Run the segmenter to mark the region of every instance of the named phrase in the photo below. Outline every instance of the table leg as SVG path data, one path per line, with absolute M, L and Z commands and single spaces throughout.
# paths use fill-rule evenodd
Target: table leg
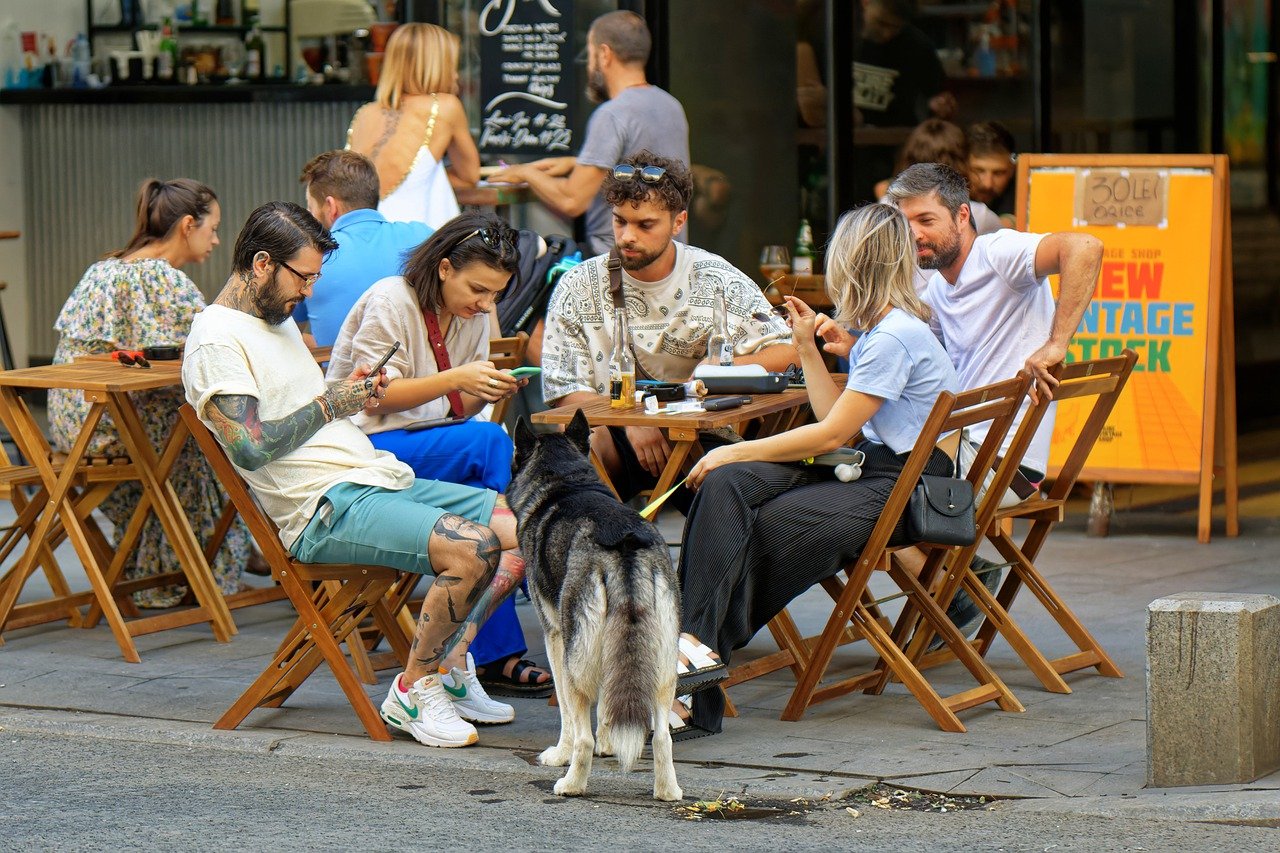
M 108 585 L 114 590 L 118 584 L 128 557 L 133 550 L 149 516 L 152 504 L 149 494 L 144 490 L 125 530 L 119 541 L 114 558 L 110 561 L 106 574 Z M 179 419 L 160 458 L 156 471 L 157 477 L 162 481 L 166 481 L 175 464 L 189 433 L 185 423 Z M 86 619 L 86 627 L 93 627 L 102 614 L 96 603 L 90 606 Z M 206 553 L 206 561 L 212 561 L 212 555 Z
M 31 544 L 21 558 L 11 581 L 0 594 L 0 632 L 8 619 L 23 586 L 34 569 L 40 551 L 39 544 L 44 542 L 56 517 L 61 518 L 63 527 L 81 561 L 95 596 L 101 605 L 125 661 L 140 663 L 136 647 L 102 573 L 94 548 L 87 536 L 68 493 L 95 429 L 105 409 L 101 402 L 91 405 L 83 425 L 60 474 L 55 471 L 49 457 L 50 448 L 29 410 L 12 387 L 2 387 L 0 391 L 0 417 L 24 455 L 32 462 L 49 492 L 48 501 L 31 534 Z
M 652 492 L 651 501 L 662 497 L 674 485 L 682 471 L 685 462 L 693 448 L 698 445 L 696 437 L 691 440 L 680 440 L 674 441 L 671 453 L 661 475 Z
M 226 643 L 236 632 L 230 611 L 213 578 L 212 573 L 171 484 L 159 476 L 159 461 L 133 404 L 125 392 L 107 392 L 106 401 L 135 466 L 144 490 L 182 566 L 190 588 L 210 621 L 215 638 Z M 169 441 L 185 441 L 186 433 L 180 421 Z

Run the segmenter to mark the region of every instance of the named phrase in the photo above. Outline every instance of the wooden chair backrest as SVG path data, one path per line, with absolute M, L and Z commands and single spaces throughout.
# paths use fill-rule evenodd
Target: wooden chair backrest
M 249 529 L 261 553 L 275 572 L 288 567 L 291 558 L 284 548 L 276 525 L 260 508 L 245 482 L 231 462 L 224 449 L 213 434 L 200 419 L 191 405 L 185 402 L 180 409 L 180 414 L 231 501 Z
M 509 370 L 523 365 L 525 353 L 528 347 L 529 335 L 522 331 L 513 336 L 494 338 L 489 341 L 489 360 L 500 370 Z M 494 404 L 490 420 L 495 423 L 502 423 L 507 409 L 510 403 L 510 397 Z
M 871 535 L 858 560 L 858 567 L 866 568 L 870 561 L 878 562 L 906 508 L 910 496 L 943 434 L 988 421 L 992 423 L 966 478 L 977 487 L 990 469 L 1000 446 L 1011 425 L 1029 385 L 1030 375 L 1024 372 L 1011 379 L 958 394 L 943 392 L 938 398 L 905 464 Z
M 1059 376 L 1060 384 L 1054 395 L 1057 401 L 1095 397 L 1092 409 L 1079 431 L 1063 465 L 1055 477 L 1049 497 L 1054 500 L 1066 500 L 1133 370 L 1137 360 L 1136 351 L 1126 348 L 1121 355 L 1109 358 L 1084 361 L 1062 366 Z

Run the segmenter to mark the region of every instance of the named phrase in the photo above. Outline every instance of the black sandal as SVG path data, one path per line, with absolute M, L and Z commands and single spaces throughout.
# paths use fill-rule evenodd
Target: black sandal
M 500 696 L 538 698 L 549 696 L 554 690 L 553 679 L 549 678 L 546 682 L 528 681 L 522 680 L 522 676 L 530 670 L 544 670 L 540 666 L 529 660 L 521 658 L 514 665 L 510 676 L 503 674 L 507 659 L 484 666 L 485 674 L 477 676 L 482 685 L 489 694 Z

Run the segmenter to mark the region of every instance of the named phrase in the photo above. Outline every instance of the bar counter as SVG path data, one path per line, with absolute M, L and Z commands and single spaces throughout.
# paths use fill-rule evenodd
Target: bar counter
M 221 210 L 220 244 L 206 262 L 183 267 L 208 298 L 227 280 L 234 240 L 251 209 L 270 200 L 305 201 L 298 177 L 304 164 L 318 153 L 344 146 L 346 129 L 357 108 L 374 98 L 372 86 L 240 84 L 208 86 L 121 86 L 95 90 L 6 90 L 0 93 L 0 111 L 20 130 L 23 196 L 20 222 L 9 212 L 3 225 L 22 231 L 25 262 L 27 354 L 36 364 L 53 353 L 58 338 L 52 327 L 63 304 L 89 265 L 127 242 L 132 232 L 135 193 L 144 177 L 188 177 L 207 183 L 217 194 Z M 11 291 L 19 282 L 10 274 Z
M 92 89 L 0 89 L 0 105 L 93 104 L 115 105 L 124 104 L 221 104 L 324 102 L 365 102 L 373 99 L 374 86 L 333 84 L 315 85 L 301 85 L 281 83 L 259 84 L 240 83 L 212 85 L 126 85 Z

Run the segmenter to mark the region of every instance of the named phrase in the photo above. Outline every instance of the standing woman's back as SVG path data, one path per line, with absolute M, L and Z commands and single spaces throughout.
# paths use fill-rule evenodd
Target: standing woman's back
M 463 106 L 455 94 L 457 83 L 458 37 L 431 24 L 411 23 L 399 26 L 389 39 L 374 102 L 359 109 L 348 132 L 347 148 L 371 158 L 379 175 L 380 187 L 379 211 L 390 221 L 421 221 L 435 229 L 460 212 L 452 185 L 474 185 L 479 176 L 479 155 L 471 135 Z M 449 169 L 443 165 L 447 154 Z

